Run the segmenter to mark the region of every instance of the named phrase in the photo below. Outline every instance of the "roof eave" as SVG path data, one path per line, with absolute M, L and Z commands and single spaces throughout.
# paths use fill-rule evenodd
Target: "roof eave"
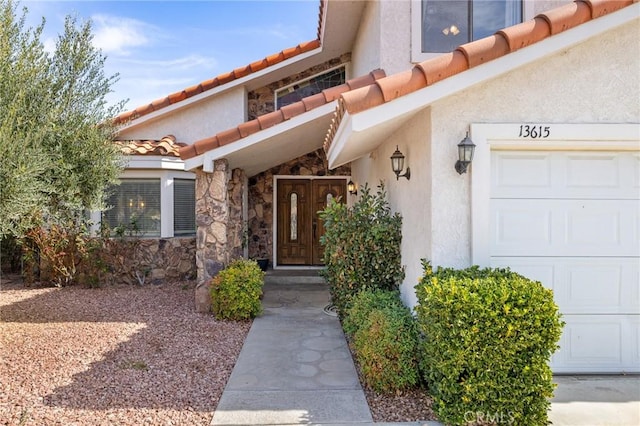
M 183 100 L 183 101 L 172 104 L 153 112 L 141 116 L 124 124 L 118 131 L 130 130 L 180 110 L 191 106 L 209 98 L 245 85 L 251 81 L 257 80 L 270 74 L 276 72 L 297 62 L 305 60 L 311 57 L 322 53 L 322 45 L 315 49 L 295 56 L 291 58 L 256 72 L 208 90 Z
M 422 110 L 439 100 L 538 60 L 637 19 L 640 14 L 640 2 L 586 23 L 494 60 L 467 70 L 424 88 L 391 101 L 355 114 L 344 113 L 327 152 L 329 168 L 333 169 L 341 165 L 357 159 L 373 151 L 410 118 Z
M 286 151 L 294 158 L 321 147 L 323 140 L 323 132 L 328 124 L 335 109 L 336 101 L 332 101 L 269 128 L 248 136 L 229 144 L 211 150 L 185 161 L 185 170 L 192 170 L 202 167 L 203 171 L 209 173 L 213 172 L 213 164 L 216 159 L 227 158 L 233 168 L 239 167 L 244 169 L 249 175 L 253 175 L 261 171 L 266 170 L 283 162 L 282 155 L 272 161 L 265 155 L 256 155 L 254 150 L 266 149 L 270 151 L 282 153 L 280 144 L 287 144 L 290 148 Z M 319 127 L 317 138 L 309 137 L 295 145 L 290 145 L 291 133 L 317 126 L 312 123 L 321 120 L 324 124 Z M 249 165 L 238 161 L 242 157 L 249 159 L 261 159 L 264 164 L 257 165 L 253 164 Z

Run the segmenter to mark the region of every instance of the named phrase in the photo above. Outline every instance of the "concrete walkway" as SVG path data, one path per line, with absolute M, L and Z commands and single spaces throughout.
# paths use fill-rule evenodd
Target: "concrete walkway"
M 276 284 L 268 282 L 265 286 L 263 306 L 265 312 L 254 321 L 213 418 L 212 425 L 362 424 L 371 423 L 372 418 L 338 319 L 325 313 L 323 309 L 329 302 L 329 293 L 326 285 L 317 283 L 297 284 Z
M 327 286 L 318 280 L 307 279 L 308 283 L 301 283 L 295 273 L 288 277 L 286 273 L 275 280 L 269 280 L 265 286 L 262 315 L 255 319 L 213 418 L 211 425 L 290 425 L 294 424 L 339 425 L 373 425 L 373 421 L 339 322 L 336 317 L 327 315 L 323 310 L 330 298 Z M 594 426 L 599 425 L 634 426 L 640 425 L 640 375 L 628 376 L 556 376 L 553 380 L 558 384 L 548 418 L 557 426 Z M 380 423 L 375 425 L 431 426 L 442 425 L 437 422 L 414 422 L 410 423 Z

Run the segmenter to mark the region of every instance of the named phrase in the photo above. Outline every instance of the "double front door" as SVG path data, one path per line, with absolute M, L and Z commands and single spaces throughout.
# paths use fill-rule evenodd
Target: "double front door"
M 342 179 L 278 179 L 277 184 L 277 257 L 276 261 L 278 265 L 323 265 L 323 249 L 319 239 L 324 233 L 323 221 L 318 217 L 318 212 L 324 209 L 330 200 L 340 197 L 344 202 L 346 195 L 346 181 Z

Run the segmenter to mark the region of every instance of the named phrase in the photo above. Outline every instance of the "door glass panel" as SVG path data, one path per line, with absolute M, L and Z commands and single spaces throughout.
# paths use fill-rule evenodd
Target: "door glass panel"
M 298 225 L 297 221 L 298 217 L 298 197 L 297 193 L 292 193 L 290 197 L 291 208 L 290 209 L 290 240 L 293 241 L 297 240 L 298 232 Z
M 328 193 L 326 196 L 326 205 L 328 206 L 330 204 L 334 197 L 332 193 Z

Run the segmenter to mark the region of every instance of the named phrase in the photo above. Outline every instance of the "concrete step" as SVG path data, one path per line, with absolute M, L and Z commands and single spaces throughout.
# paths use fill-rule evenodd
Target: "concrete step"
M 326 284 L 325 279 L 320 274 L 321 269 L 299 269 L 289 270 L 275 269 L 277 270 L 269 269 L 265 275 L 265 284 Z

